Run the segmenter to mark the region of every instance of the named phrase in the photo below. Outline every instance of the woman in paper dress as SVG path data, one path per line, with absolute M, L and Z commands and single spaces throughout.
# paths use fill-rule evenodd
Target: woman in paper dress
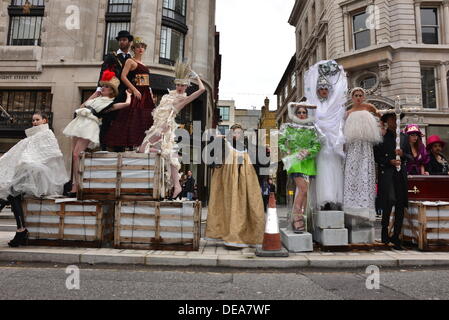
M 102 85 L 101 96 L 96 98 L 89 98 L 80 108 L 76 110 L 76 118 L 64 129 L 63 134 L 69 137 L 73 138 L 73 147 L 72 151 L 73 165 L 72 189 L 69 194 L 70 197 L 76 197 L 76 193 L 79 185 L 78 176 L 80 154 L 88 148 L 93 149 L 100 145 L 99 137 L 100 131 L 101 117 L 108 112 L 129 107 L 131 100 L 131 93 L 127 90 L 127 102 L 113 104 L 114 99 L 117 95 L 120 82 L 116 77 L 114 72 L 108 70 L 103 73 L 103 77 L 100 83 Z
M 290 221 L 294 232 L 299 233 L 306 231 L 306 224 L 305 220 L 309 188 L 310 177 L 316 176 L 317 172 L 315 159 L 321 148 L 320 136 L 313 122 L 314 118 L 309 115 L 309 109 L 317 108 L 311 106 L 304 102 L 300 103 L 290 103 L 288 107 L 289 111 L 289 117 L 292 122 L 285 124 L 281 127 L 279 139 L 279 149 L 288 156 L 283 158 L 284 168 L 293 179 L 296 186 L 296 192 L 293 210 Z
M 316 198 L 318 209 L 325 210 L 341 210 L 343 203 L 343 183 L 344 179 L 343 175 L 345 154 L 343 148 L 345 139 L 343 132 L 344 118 L 346 110 L 345 105 L 347 98 L 347 93 L 348 87 L 347 78 L 343 66 L 339 65 L 333 60 L 327 61 L 320 61 L 309 69 L 304 76 L 305 94 L 308 103 L 317 107 L 315 124 L 324 135 L 322 147 L 317 157 Z
M 176 199 L 182 191 L 180 180 L 180 173 L 181 165 L 178 156 L 178 146 L 175 141 L 176 137 L 175 131 L 178 127 L 175 118 L 182 109 L 202 95 L 206 90 L 203 83 L 198 75 L 192 71 L 188 63 L 184 63 L 178 61 L 175 66 L 176 80 L 175 79 L 176 89 L 163 96 L 160 103 L 153 112 L 153 126 L 146 132 L 146 136 L 143 141 L 139 149 L 139 153 L 146 153 L 155 152 L 160 153 L 164 164 L 162 167 L 165 176 L 163 180 L 164 185 L 161 189 L 162 197 L 173 188 L 171 199 Z M 190 77 L 196 79 L 200 88 L 189 96 L 185 92 L 191 83 Z
M 373 146 L 382 142 L 382 138 L 380 126 L 377 118 L 380 117 L 378 111 L 374 105 L 365 103 L 366 93 L 364 89 L 360 88 L 354 88 L 351 93 L 351 97 L 353 101 L 353 107 L 347 112 L 344 130 L 346 141 L 346 148 L 347 154 L 345 164 L 344 205 L 345 214 L 352 218 L 360 218 L 364 221 L 374 222 L 375 218 L 375 201 L 376 193 L 375 164 Z
M 258 178 L 256 171 L 247 146 L 244 142 L 244 132 L 241 125 L 235 124 L 231 129 L 227 137 L 218 137 L 217 147 L 222 149 L 224 158 L 214 170 L 212 175 L 206 232 L 206 238 L 224 241 L 225 247 L 229 249 L 239 249 L 262 244 L 265 224 L 264 206 Z
M 23 139 L 0 158 L 0 198 L 4 204 L 10 203 L 17 223 L 17 232 L 13 240 L 9 242 L 9 246 L 14 247 L 21 245 L 25 245 L 28 237 L 28 231 L 25 226 L 25 220 L 21 202 L 23 194 L 36 197 L 61 195 L 63 191 L 63 185 L 69 181 L 64 163 L 63 156 L 53 132 L 49 129 L 47 115 L 37 112 L 32 119 L 33 127 L 25 131 L 27 138 Z
M 133 58 L 127 60 L 124 66 L 121 76 L 121 80 L 128 88 L 132 92 L 133 96 L 130 107 L 120 111 L 108 130 L 105 138 L 106 146 L 120 149 L 127 148 L 134 150 L 141 144 L 145 136 L 145 132 L 152 126 L 153 122 L 152 113 L 155 107 L 154 98 L 150 85 L 150 71 L 148 67 L 143 64 L 142 59 L 145 53 L 147 46 L 140 38 L 136 37 L 131 48 L 134 54 Z

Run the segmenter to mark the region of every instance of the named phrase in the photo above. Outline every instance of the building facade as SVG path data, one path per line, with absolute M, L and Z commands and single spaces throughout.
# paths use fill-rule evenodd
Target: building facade
M 149 45 L 143 62 L 150 67 L 152 91 L 159 97 L 166 93 L 168 88 L 173 89 L 174 70 L 172 66 L 178 58 L 190 60 L 193 69 L 203 78 L 208 92 L 180 115 L 179 120 L 186 128 L 196 120 L 202 122 L 203 129 L 213 126 L 216 105 L 220 66 L 217 41 L 219 36 L 215 28 L 215 1 L 203 0 L 107 0 L 94 1 L 75 0 L 2 0 L 0 4 L 0 104 L 17 119 L 13 125 L 5 122 L 0 123 L 0 151 L 4 152 L 22 136 L 24 129 L 30 126 L 30 113 L 41 110 L 51 114 L 51 123 L 69 165 L 71 141 L 62 135 L 63 128 L 72 120 L 74 110 L 96 89 L 100 68 L 104 55 L 118 48 L 115 38 L 119 30 L 128 30 Z M 196 90 L 194 85 L 190 90 Z
M 217 127 L 221 134 L 225 135 L 228 131 L 235 123 L 235 109 L 236 109 L 234 100 L 219 100 L 217 105 L 219 113 L 219 123 Z
M 409 107 L 421 107 L 422 111 L 409 115 L 404 119 L 404 123 L 419 123 L 427 135 L 440 134 L 444 140 L 449 141 L 449 95 L 448 91 L 449 65 L 449 1 L 445 0 L 297 0 L 288 22 L 296 28 L 297 49 L 294 70 L 288 73 L 297 77 L 296 97 L 302 97 L 304 93 L 302 80 L 305 72 L 312 65 L 321 60 L 332 59 L 343 65 L 348 74 L 350 87 L 362 86 L 369 91 L 369 101 L 381 108 L 386 108 L 394 105 L 395 98 L 400 95 L 402 104 Z M 278 119 L 283 113 L 284 103 L 279 103 Z M 277 92 L 281 93 L 285 88 L 278 88 Z

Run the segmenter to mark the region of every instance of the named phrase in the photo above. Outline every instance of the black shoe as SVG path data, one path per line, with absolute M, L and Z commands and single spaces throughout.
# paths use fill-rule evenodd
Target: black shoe
M 394 244 L 393 249 L 400 251 L 404 251 L 405 250 L 402 246 L 401 244 Z
M 7 205 L 10 203 L 8 201 L 0 199 L 0 213 L 6 206 Z
M 28 243 L 29 234 L 28 230 L 26 230 L 22 232 L 16 232 L 14 239 L 9 242 L 8 245 L 15 248 L 21 246 L 26 246 Z

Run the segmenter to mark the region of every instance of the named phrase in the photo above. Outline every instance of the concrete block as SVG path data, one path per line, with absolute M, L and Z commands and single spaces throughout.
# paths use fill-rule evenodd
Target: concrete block
M 361 229 L 349 229 L 349 243 L 354 244 L 370 244 L 374 243 L 375 239 L 375 229 L 373 228 L 363 228 Z
M 324 246 L 347 246 L 349 242 L 348 241 L 348 230 L 346 229 L 324 229 L 316 228 L 315 233 L 315 241 L 316 241 Z
M 316 227 L 318 227 L 322 229 L 341 229 L 345 227 L 345 216 L 343 211 L 320 211 L 315 214 L 315 223 Z
M 299 234 L 295 234 L 294 232 L 287 229 L 281 229 L 281 236 L 282 242 L 286 249 L 290 252 L 298 253 L 303 252 L 313 252 L 313 243 L 312 234 L 308 233 Z
M 369 228 L 374 227 L 375 221 L 375 212 L 369 209 L 359 209 L 361 210 L 357 212 L 353 211 L 345 211 L 345 227 L 349 229 L 356 228 Z

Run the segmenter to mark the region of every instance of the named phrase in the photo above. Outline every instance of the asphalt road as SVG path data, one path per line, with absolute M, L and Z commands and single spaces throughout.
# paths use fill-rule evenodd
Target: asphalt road
M 380 270 L 380 290 L 367 290 L 366 285 L 367 274 L 362 271 L 316 271 L 312 270 L 300 271 L 290 270 L 282 273 L 265 271 L 261 272 L 223 269 L 209 270 L 205 269 L 187 270 L 143 268 L 122 268 L 103 266 L 80 266 L 79 290 L 68 290 L 66 286 L 67 279 L 70 275 L 66 273 L 66 267 L 54 265 L 16 265 L 0 264 L 0 300 L 31 299 L 56 300 L 89 300 L 93 299 L 110 300 L 118 299 L 157 300 L 161 299 L 178 300 L 338 300 L 408 300 L 418 299 L 443 300 L 449 299 L 449 271 L 444 269 L 408 270 Z M 70 284 L 76 285 L 76 281 L 71 281 Z

